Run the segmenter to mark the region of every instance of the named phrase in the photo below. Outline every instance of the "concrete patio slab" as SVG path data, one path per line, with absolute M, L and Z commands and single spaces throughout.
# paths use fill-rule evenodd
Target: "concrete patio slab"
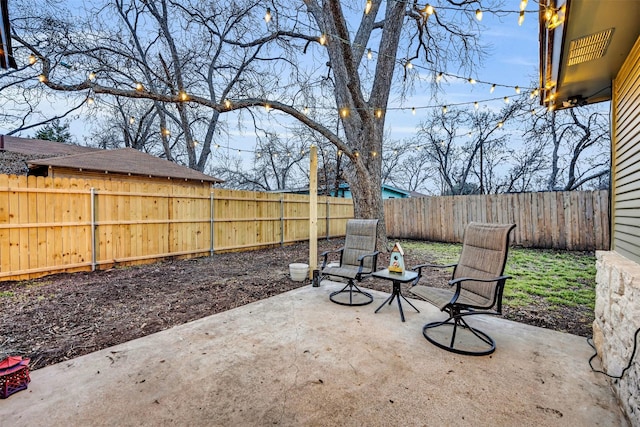
M 376 301 L 364 307 L 344 307 L 329 302 L 328 293 L 342 285 L 326 281 L 318 289 L 308 286 L 33 372 L 29 388 L 0 402 L 0 424 L 10 426 L 123 426 L 136 425 L 245 426 L 279 425 L 290 426 L 385 426 L 390 425 L 435 426 L 473 425 L 478 426 L 628 426 L 605 377 L 591 371 L 587 362 L 593 352 L 584 338 L 495 318 L 475 318 L 470 321 L 489 332 L 498 343 L 494 355 L 482 357 L 459 356 L 439 349 L 422 338 L 422 324 L 443 318 L 443 314 L 426 302 L 411 300 L 421 312 L 405 309 L 406 323 L 402 323 L 395 303 L 373 312 L 388 294 L 372 291 Z

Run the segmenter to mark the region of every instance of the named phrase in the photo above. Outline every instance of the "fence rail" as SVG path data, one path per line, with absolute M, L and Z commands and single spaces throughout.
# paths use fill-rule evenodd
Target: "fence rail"
M 609 207 L 609 194 L 607 190 L 579 192 L 550 192 L 486 195 L 429 197 L 401 199 L 390 199 L 385 201 L 385 216 L 387 232 L 389 237 L 451 242 L 461 242 L 466 224 L 472 221 L 506 223 L 514 223 L 518 225 L 511 235 L 513 244 L 528 247 L 548 248 L 574 250 L 608 250 L 610 242 Z
M 191 186 L 181 183 L 145 181 L 136 182 L 87 179 L 69 179 L 0 175 L 0 280 L 27 279 L 57 272 L 107 268 L 116 264 L 134 264 L 171 256 L 193 256 L 283 244 L 308 239 L 309 197 L 304 195 L 280 194 L 214 189 L 205 186 Z M 318 238 L 343 236 L 346 220 L 353 217 L 353 205 L 350 199 L 318 197 Z

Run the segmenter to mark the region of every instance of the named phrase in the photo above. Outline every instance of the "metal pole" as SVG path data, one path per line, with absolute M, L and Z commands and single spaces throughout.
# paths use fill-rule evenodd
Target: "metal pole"
M 96 221 L 95 200 L 96 193 L 95 192 L 95 188 L 90 188 L 90 195 L 91 199 L 90 203 L 91 211 L 91 240 L 92 256 L 91 254 L 92 260 L 92 271 L 96 270 L 97 263 L 96 256 Z

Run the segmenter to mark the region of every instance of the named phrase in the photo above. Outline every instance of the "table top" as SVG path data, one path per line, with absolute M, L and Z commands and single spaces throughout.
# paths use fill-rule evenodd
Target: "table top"
M 402 273 L 397 273 L 391 272 L 387 269 L 377 271 L 371 274 L 375 277 L 384 279 L 391 280 L 403 283 L 405 282 L 409 282 L 413 280 L 418 276 L 417 272 L 410 270 L 406 270 Z

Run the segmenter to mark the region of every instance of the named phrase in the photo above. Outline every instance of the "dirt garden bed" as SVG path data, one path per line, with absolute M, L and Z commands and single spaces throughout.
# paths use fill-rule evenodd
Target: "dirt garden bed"
M 217 254 L 212 257 L 182 260 L 169 260 L 154 264 L 92 272 L 54 275 L 34 280 L 15 282 L 0 282 L 0 358 L 9 354 L 30 357 L 32 370 L 150 334 L 180 324 L 227 310 L 309 284 L 305 282 L 294 282 L 289 279 L 288 263 L 306 262 L 308 251 L 306 242 L 283 247 L 246 252 Z M 590 336 L 592 316 L 587 309 L 549 309 L 541 305 L 533 305 L 515 310 L 505 309 L 505 317 L 517 321 L 584 336 Z M 432 275 L 422 280 L 429 284 L 442 286 L 448 277 L 447 272 Z M 370 279 L 363 286 L 386 292 L 390 291 L 388 283 Z M 319 251 L 338 248 L 343 240 L 319 242 Z M 416 259 L 407 253 L 406 265 L 432 261 L 424 258 Z M 388 264 L 388 254 L 382 254 L 377 265 L 382 266 Z

